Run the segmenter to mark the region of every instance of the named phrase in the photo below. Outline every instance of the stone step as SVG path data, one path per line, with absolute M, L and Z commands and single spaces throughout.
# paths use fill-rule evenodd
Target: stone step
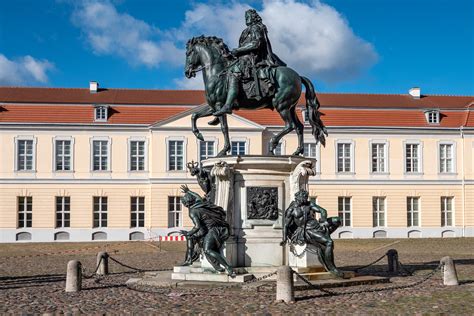
M 270 273 L 277 270 L 279 267 L 237 267 L 233 270 L 238 274 L 248 274 L 248 273 L 252 274 L 259 273 L 263 274 Z M 207 273 L 205 272 L 215 273 L 214 269 L 210 268 L 205 268 L 193 266 L 176 266 L 173 268 L 173 272 L 178 273 Z M 157 272 L 150 271 L 145 273 L 146 274 L 153 275 Z
M 216 282 L 237 283 L 241 283 L 252 280 L 255 277 L 251 274 L 240 274 L 233 278 L 229 277 L 227 274 L 223 273 L 177 273 L 175 272 L 171 274 L 171 280 L 192 281 L 201 281 Z
M 205 272 L 205 268 L 189 266 L 174 266 L 173 271 L 175 273 L 201 273 Z M 207 270 L 209 270 L 208 268 Z
M 374 284 L 383 283 L 387 283 L 391 281 L 388 277 L 374 276 L 356 276 L 349 279 L 338 279 L 334 278 L 321 280 L 311 280 L 313 285 L 317 286 L 321 286 L 323 288 L 340 287 L 362 285 Z M 298 279 L 295 283 L 295 290 L 305 289 L 307 284 Z
M 336 277 L 329 272 L 323 271 L 325 272 L 316 272 L 298 273 L 300 274 L 309 280 L 322 280 L 337 279 Z M 345 277 L 346 279 L 350 279 L 355 277 L 356 276 L 355 272 L 351 271 L 344 271 Z M 298 279 L 295 275 L 295 281 Z
M 323 272 L 327 272 L 323 266 L 312 266 L 310 267 L 292 267 L 293 270 L 301 274 L 302 273 L 312 273 Z

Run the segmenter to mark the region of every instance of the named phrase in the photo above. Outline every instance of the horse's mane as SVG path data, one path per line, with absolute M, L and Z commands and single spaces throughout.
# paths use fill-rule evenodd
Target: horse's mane
M 224 42 L 223 39 L 213 36 L 206 36 L 202 35 L 200 36 L 191 38 L 187 43 L 187 48 L 196 44 L 203 44 L 207 46 L 211 46 L 217 49 L 221 56 L 223 56 L 227 61 L 231 55 L 230 51 L 228 47 Z

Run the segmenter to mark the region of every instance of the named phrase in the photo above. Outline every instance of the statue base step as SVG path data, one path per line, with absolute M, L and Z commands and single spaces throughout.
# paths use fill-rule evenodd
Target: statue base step
M 190 281 L 220 282 L 229 283 L 241 283 L 249 281 L 253 279 L 254 275 L 248 272 L 244 269 L 237 268 L 233 270 L 238 274 L 233 278 L 229 276 L 224 272 L 218 272 L 211 268 L 205 267 L 201 267 L 197 265 L 193 265 L 191 266 L 175 266 L 171 275 L 171 280 Z
M 301 274 L 306 273 L 318 273 L 327 272 L 324 267 L 320 266 L 312 266 L 308 267 L 292 267 L 292 269 L 296 272 Z
M 249 273 L 237 275 L 237 278 L 230 278 L 225 274 L 204 272 L 200 272 L 201 270 L 193 268 L 193 272 L 185 273 L 187 267 L 174 267 L 179 272 L 163 271 L 151 271 L 145 272 L 142 278 L 131 278 L 125 284 L 132 286 L 136 285 L 140 286 L 162 288 L 191 287 L 213 287 L 217 286 L 221 283 L 242 283 L 265 275 L 274 271 L 264 272 L 260 270 L 251 274 Z M 325 287 L 351 286 L 384 283 L 390 282 L 390 279 L 386 277 L 364 275 L 351 277 L 350 279 L 342 279 L 336 278 L 327 272 L 299 272 L 304 276 L 310 280 L 313 285 Z M 298 277 L 295 281 L 295 290 L 306 285 Z M 276 281 L 276 274 L 264 280 L 267 281 Z M 255 283 L 249 283 L 253 285 L 264 284 L 260 282 Z M 246 271 L 247 268 L 237 268 L 241 271 Z
M 298 273 L 307 279 L 312 281 L 323 280 L 333 280 L 338 279 L 333 275 L 329 272 L 306 272 L 302 273 Z M 351 271 L 344 271 L 344 279 L 352 279 L 356 277 L 356 276 L 355 272 Z M 296 276 L 294 277 L 295 281 L 298 281 L 298 277 Z

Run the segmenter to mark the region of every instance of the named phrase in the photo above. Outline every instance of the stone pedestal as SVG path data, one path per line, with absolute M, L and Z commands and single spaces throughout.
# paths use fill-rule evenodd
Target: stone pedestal
M 215 203 L 227 210 L 227 216 L 231 229 L 231 236 L 226 243 L 224 253 L 233 267 L 267 267 L 272 271 L 276 267 L 287 264 L 292 255 L 288 255 L 287 247 L 281 247 L 283 219 L 284 212 L 294 198 L 294 194 L 302 188 L 307 190 L 308 177 L 314 174 L 315 160 L 301 157 L 289 156 L 232 156 L 228 157 L 213 158 L 203 161 L 203 166 L 212 168 L 211 173 L 216 179 L 216 195 Z M 320 265 L 316 258 L 309 258 L 312 254 L 305 254 L 306 265 Z M 303 263 L 294 261 L 298 266 Z M 267 205 L 263 209 L 261 205 Z M 207 265 L 203 261 L 203 266 Z
M 291 244 L 286 247 L 289 248 L 288 257 L 288 265 L 294 268 L 298 269 L 305 268 L 322 267 L 322 266 L 317 255 L 312 252 L 306 251 L 306 245 L 301 246 L 299 245 L 291 245 Z

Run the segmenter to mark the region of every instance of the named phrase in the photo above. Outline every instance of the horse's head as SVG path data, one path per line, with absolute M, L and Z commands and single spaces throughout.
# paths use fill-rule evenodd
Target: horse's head
M 185 71 L 185 75 L 188 79 L 196 76 L 197 68 L 201 64 L 200 59 L 198 54 L 196 51 L 196 47 L 197 39 L 193 37 L 193 38 L 188 41 L 186 47 L 186 54 Z
M 209 37 L 202 36 L 194 37 L 187 42 L 186 49 L 185 76 L 188 78 L 195 77 L 197 72 L 206 68 L 218 66 L 221 67 L 225 65 L 227 61 L 227 59 L 231 57 L 230 52 L 226 44 L 219 38 L 213 36 Z

